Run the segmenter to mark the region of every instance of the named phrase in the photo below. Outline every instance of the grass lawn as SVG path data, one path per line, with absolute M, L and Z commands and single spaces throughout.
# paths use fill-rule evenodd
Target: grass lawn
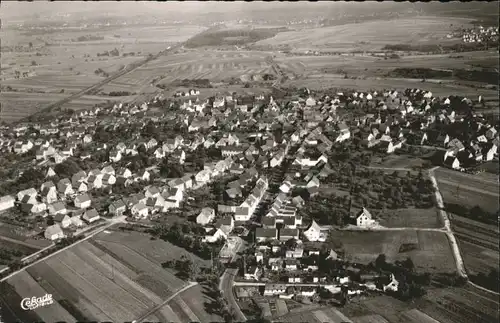
M 412 258 L 417 270 L 437 273 L 450 272 L 456 271 L 454 258 L 447 238 L 444 233 L 412 230 L 405 230 L 403 231 L 394 231 L 390 232 L 386 231 L 372 232 L 344 231 L 339 231 L 335 232 L 335 237 L 342 242 L 349 260 L 365 264 L 375 260 L 379 254 L 385 254 L 388 261 L 404 260 L 408 257 Z M 412 247 L 412 250 L 400 252 L 400 247 L 404 244 Z
M 424 160 L 420 158 L 415 157 L 406 155 L 398 155 L 393 154 L 382 157 L 384 158 L 378 160 L 369 166 L 376 167 L 399 168 L 407 168 L 420 167 L 424 164 Z
M 201 259 L 200 257 L 186 251 L 185 249 L 175 246 L 168 242 L 160 239 L 151 240 L 149 234 L 132 231 L 111 231 L 111 233 L 107 233 L 103 232 L 97 235 L 94 239 L 97 241 L 109 242 L 122 245 L 136 252 L 151 261 L 159 265 L 169 260 L 176 259 L 180 259 L 182 255 L 184 255 L 200 266 L 210 266 L 210 261 Z
M 373 212 L 374 215 L 382 226 L 391 227 L 435 228 L 438 228 L 442 226 L 441 221 L 435 208 L 423 209 L 408 208 L 404 209 L 387 210 L 384 212 L 378 210 Z

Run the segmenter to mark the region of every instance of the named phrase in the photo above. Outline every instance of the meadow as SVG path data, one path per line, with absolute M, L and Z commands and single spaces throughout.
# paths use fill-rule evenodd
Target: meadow
M 305 28 L 301 30 L 282 32 L 273 37 L 259 41 L 255 45 L 268 45 L 275 46 L 286 45 L 297 50 L 308 50 L 325 49 L 339 51 L 368 51 L 379 50 L 388 44 L 413 44 L 413 45 L 442 43 L 448 41 L 446 36 L 459 26 L 469 26 L 470 19 L 433 17 L 401 18 L 353 23 L 337 26 L 317 28 Z
M 475 175 L 467 174 L 444 168 L 438 168 L 435 172 L 437 182 L 445 204 L 455 204 L 471 208 L 475 206 L 479 206 L 484 210 L 491 213 L 496 213 L 499 209 L 499 195 L 498 176 L 490 173 L 486 173 Z
M 161 264 L 167 260 L 178 259 L 183 253 L 201 266 L 206 266 L 207 262 L 181 249 L 161 240 L 150 240 L 149 236 L 138 233 L 112 231 L 104 231 L 92 239 L 81 243 L 44 261 L 33 266 L 9 279 L 7 282 L 21 298 L 40 294 L 51 293 L 56 301 L 53 311 L 41 308 L 34 311 L 42 321 L 55 321 L 63 319 L 69 322 L 77 320 L 92 321 L 126 321 L 140 317 L 172 295 L 188 283 L 177 277 L 174 271 L 162 268 Z M 175 297 L 165 306 L 149 317 L 155 321 L 176 321 L 185 312 L 189 320 L 208 321 L 219 320 L 216 315 L 206 313 L 204 303 L 207 298 L 201 291 L 200 286 L 194 286 Z M 10 306 L 17 305 L 7 302 Z
M 347 231 L 336 231 L 333 236 L 341 242 L 347 255 L 346 257 L 351 261 L 367 264 L 375 260 L 381 254 L 385 254 L 388 261 L 393 262 L 397 260 L 403 260 L 409 257 L 412 259 L 418 271 L 436 273 L 452 273 L 456 271 L 454 258 L 447 238 L 445 234 L 441 232 L 414 230 L 404 230 L 400 231 L 375 231 L 369 232 Z M 400 250 L 402 245 L 411 245 L 413 249 L 404 252 Z

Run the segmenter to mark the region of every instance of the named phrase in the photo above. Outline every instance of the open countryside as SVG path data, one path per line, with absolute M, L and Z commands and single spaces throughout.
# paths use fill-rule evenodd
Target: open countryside
M 9 3 L 2 8 L 2 50 L 0 128 L 0 308 L 0 322 L 104 321 L 121 322 L 274 322 L 487 323 L 499 321 L 498 239 L 499 191 L 498 9 L 495 3 L 199 3 L 71 3 Z M 21 306 L 22 300 L 52 295 L 53 302 L 27 311 Z

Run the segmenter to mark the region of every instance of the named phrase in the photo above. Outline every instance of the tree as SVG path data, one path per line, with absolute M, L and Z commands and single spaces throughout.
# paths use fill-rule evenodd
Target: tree
M 31 66 L 37 66 L 36 60 L 35 62 L 34 59 L 31 63 Z
M 33 168 L 29 168 L 23 172 L 19 178 L 19 183 L 27 184 L 30 183 L 30 184 L 38 181 L 42 181 L 44 178 L 44 174 L 38 170 L 37 170 Z
M 29 48 L 32 48 L 33 46 L 32 42 L 29 42 Z
M 415 266 L 411 258 L 409 257 L 407 257 L 402 263 L 403 268 L 407 269 L 409 272 L 413 272 L 415 267 Z
M 385 254 L 381 254 L 376 258 L 375 263 L 375 267 L 378 269 L 382 269 L 386 267 L 387 263 Z

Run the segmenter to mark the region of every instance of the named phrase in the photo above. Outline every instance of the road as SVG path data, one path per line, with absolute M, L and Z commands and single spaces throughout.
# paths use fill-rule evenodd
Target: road
M 179 294 L 192 287 L 198 284 L 197 282 L 189 282 L 188 284 L 177 291 L 160 304 L 148 310 L 146 313 L 142 315 L 137 319 L 132 322 L 136 323 L 140 323 L 141 322 L 160 309 L 164 306 Z
M 227 268 L 224 272 L 220 279 L 219 286 L 219 290 L 223 293 L 223 297 L 228 301 L 228 305 L 230 309 L 236 316 L 236 321 L 241 322 L 246 322 L 247 318 L 241 310 L 236 299 L 233 291 L 233 287 L 234 279 L 237 275 L 239 270 L 238 268 Z M 243 249 L 245 244 L 243 242 L 239 247 L 235 254 L 231 260 L 233 263 L 238 257 L 238 253 Z
M 452 248 L 456 263 L 458 273 L 463 277 L 467 279 L 468 283 L 477 288 L 487 292 L 492 293 L 496 295 L 500 295 L 500 293 L 496 292 L 480 286 L 470 281 L 468 277 L 458 244 L 451 228 L 450 221 L 448 215 L 444 209 L 444 205 L 437 181 L 434 175 L 434 170 L 439 167 L 435 167 L 429 170 L 429 176 L 435 188 L 436 192 L 436 200 L 438 205 L 439 211 L 443 219 L 444 227 Z
M 38 263 L 58 254 L 80 243 L 89 239 L 110 227 L 118 223 L 125 223 L 126 216 L 123 216 L 107 220 L 109 223 L 97 229 L 82 239 L 72 244 L 54 252 L 29 264 L 18 270 L 1 279 L 0 278 L 0 282 L 5 281 L 18 273 L 23 271 L 28 268 Z M 43 249 L 34 254 L 24 258 L 22 260 L 33 257 L 35 254 L 39 254 L 51 246 Z

